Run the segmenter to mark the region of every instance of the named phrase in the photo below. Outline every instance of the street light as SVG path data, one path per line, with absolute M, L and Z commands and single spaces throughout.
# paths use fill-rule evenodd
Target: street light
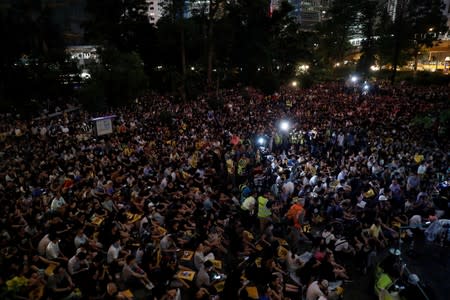
M 297 81 L 294 81 L 291 83 L 292 87 L 297 87 L 298 83 Z
M 358 77 L 356 76 L 352 76 L 351 79 L 352 82 L 355 83 L 358 81 Z
M 283 131 L 288 131 L 290 127 L 290 125 L 288 121 L 286 120 L 282 120 L 284 121 L 281 121 L 280 125 L 280 129 Z

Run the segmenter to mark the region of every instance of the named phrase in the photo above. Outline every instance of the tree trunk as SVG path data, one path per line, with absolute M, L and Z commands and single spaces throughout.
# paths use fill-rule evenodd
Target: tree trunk
M 212 72 L 213 66 L 214 48 L 212 39 L 213 31 L 213 27 L 211 23 L 212 23 L 211 21 L 208 30 L 208 39 L 207 44 L 208 42 L 207 51 L 207 87 L 211 89 L 212 83 Z
M 414 56 L 414 65 L 413 69 L 414 71 L 414 75 L 416 74 L 418 65 L 418 60 L 419 50 L 417 49 L 415 49 Z
M 185 36 L 183 20 L 181 20 L 180 25 L 180 46 L 181 66 L 182 80 L 182 84 L 180 88 L 181 97 L 184 103 L 186 100 L 186 62 L 185 41 Z
M 213 65 L 214 51 L 214 45 L 213 41 L 214 27 L 214 20 L 216 12 L 218 8 L 219 3 L 210 0 L 209 3 L 208 19 L 207 38 L 207 88 L 209 91 L 212 87 L 213 89 L 212 74 Z
M 400 44 L 399 37 L 396 37 L 394 52 L 393 63 L 391 81 L 392 84 L 394 84 L 396 77 L 397 70 L 399 57 L 400 51 Z
M 403 15 L 405 6 L 407 1 L 403 0 L 399 0 L 398 4 L 397 5 L 397 13 L 395 21 L 395 44 L 393 62 L 393 70 L 391 80 L 392 85 L 395 82 L 399 60 L 401 48 L 402 29 L 403 23 Z

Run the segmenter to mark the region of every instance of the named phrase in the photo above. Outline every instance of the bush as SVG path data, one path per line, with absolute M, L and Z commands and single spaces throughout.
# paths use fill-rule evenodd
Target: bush
M 311 88 L 315 83 L 315 79 L 313 75 L 311 74 L 304 74 L 299 77 L 300 88 Z
M 435 119 L 429 116 L 416 116 L 412 121 L 412 125 L 418 127 L 422 127 L 426 129 L 430 129 L 433 126 Z
M 263 93 L 267 95 L 272 94 L 280 89 L 280 80 L 278 76 L 272 73 L 266 72 L 260 72 L 256 77 L 255 82 L 254 84 L 256 88 L 260 89 Z
M 450 84 L 450 76 L 446 75 L 441 72 L 437 71 L 438 72 L 421 71 L 417 71 L 415 75 L 413 71 L 399 71 L 396 77 L 396 81 L 399 82 L 404 81 L 412 84 L 425 86 L 428 85 L 446 85 Z M 377 79 L 390 80 L 392 75 L 392 71 L 388 70 L 383 70 L 373 74 Z
M 213 110 L 217 111 L 222 109 L 224 105 L 223 99 L 222 98 L 210 97 L 208 100 L 208 106 Z

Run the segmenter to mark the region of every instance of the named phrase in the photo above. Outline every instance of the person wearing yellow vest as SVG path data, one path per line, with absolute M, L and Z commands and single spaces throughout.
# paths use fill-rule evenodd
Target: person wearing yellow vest
M 293 104 L 293 101 L 291 99 L 287 99 L 285 103 L 287 108 L 292 108 Z
M 266 226 L 266 225 L 271 219 L 272 212 L 268 206 L 269 202 L 270 202 L 268 197 L 265 197 L 270 196 L 266 194 L 263 196 L 259 196 L 257 199 L 258 208 L 257 212 L 257 216 L 259 220 L 260 230 L 260 232 L 264 232 L 263 231 Z
M 276 133 L 274 137 L 274 142 L 276 147 L 279 147 L 282 143 L 282 136 L 278 133 Z

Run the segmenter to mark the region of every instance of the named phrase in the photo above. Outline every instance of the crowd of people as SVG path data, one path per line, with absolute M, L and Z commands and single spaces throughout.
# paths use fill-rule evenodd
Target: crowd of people
M 328 83 L 309 89 L 286 89 L 268 97 L 251 88 L 220 91 L 223 107 L 213 110 L 205 96 L 184 104 L 169 97 L 154 95 L 143 97 L 132 106 L 114 109 L 114 133 L 97 137 L 92 131 L 91 115 L 84 111 L 73 110 L 55 117 L 24 120 L 9 114 L 1 116 L 0 131 L 0 286 L 2 299 L 132 299 L 142 295 L 148 299 L 336 299 L 343 289 L 330 287 L 337 281 L 350 282 L 355 275 L 368 274 L 382 251 L 395 243 L 399 236 L 398 226 L 409 224 L 411 219 L 417 224 L 447 216 L 448 206 L 435 198 L 439 196 L 439 184 L 449 179 L 448 137 L 438 134 L 444 125 L 438 122 L 430 129 L 412 127 L 413 117 L 443 108 L 449 96 L 446 87 L 380 86 L 370 94 L 347 90 L 341 83 Z M 351 274 L 341 259 L 346 256 L 352 257 L 358 274 Z

